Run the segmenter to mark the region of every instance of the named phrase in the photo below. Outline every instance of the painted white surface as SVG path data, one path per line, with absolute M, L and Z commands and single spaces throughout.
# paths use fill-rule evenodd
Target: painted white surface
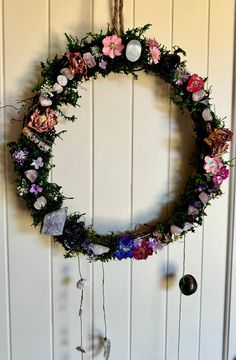
M 140 74 L 139 81 L 133 81 L 131 77 L 118 75 L 84 84 L 79 107 L 74 111 L 79 120 L 73 124 L 61 123 L 59 128 L 69 130 L 55 148 L 55 169 L 52 174 L 53 180 L 62 185 L 65 194 L 75 198 L 67 201 L 70 211 L 79 210 L 86 213 L 88 223 L 92 220 L 97 230 L 104 231 L 129 228 L 132 223 L 145 222 L 159 213 L 168 211 L 167 204 L 183 186 L 180 181 L 187 171 L 184 165 L 191 150 L 191 124 L 187 114 L 183 118 L 169 101 L 169 88 L 159 80 Z M 176 243 L 144 262 L 114 262 L 105 264 L 108 335 L 112 340 L 111 360 L 199 360 L 222 360 L 223 333 L 226 255 L 228 216 L 228 185 L 224 185 L 225 195 L 209 209 L 203 228 L 186 238 L 186 272 L 195 275 L 199 285 L 197 293 L 190 297 L 180 297 L 178 282 L 182 275 L 183 243 Z M 78 314 L 80 293 L 74 285 L 79 277 L 77 259 L 65 260 L 61 249 L 50 245 L 50 239 L 40 236 L 34 228 L 30 227 L 31 219 L 15 195 L 11 162 L 4 152 L 3 142 L 15 139 L 19 126 L 8 123 L 18 112 L 10 108 L 0 110 L 0 174 L 0 287 L 0 360 L 75 360 L 81 356 L 74 348 L 79 344 L 80 335 Z M 26 98 L 39 73 L 38 62 L 65 50 L 64 31 L 82 37 L 87 31 L 105 29 L 109 18 L 109 1 L 58 0 L 32 1 L 2 0 L 0 10 L 0 103 L 17 105 L 16 100 Z M 168 46 L 177 45 L 186 50 L 189 70 L 209 77 L 208 84 L 213 86 L 213 100 L 217 114 L 227 117 L 226 124 L 230 126 L 232 105 L 234 0 L 181 0 L 175 1 L 151 0 L 147 3 L 140 0 L 125 0 L 125 28 L 150 23 L 154 24 L 147 34 Z M 90 264 L 81 258 L 82 274 L 91 284 L 85 291 L 84 310 L 84 345 L 88 351 L 84 359 L 98 360 L 103 358 L 99 340 L 104 336 L 101 287 L 102 275 L 101 264 Z M 236 333 L 235 290 L 233 286 L 232 294 L 229 354 L 228 360 L 233 360 L 236 355 L 235 340 Z M 173 269 L 177 275 L 167 285 L 164 279 L 164 275 Z M 235 284 L 235 261 L 232 285 Z

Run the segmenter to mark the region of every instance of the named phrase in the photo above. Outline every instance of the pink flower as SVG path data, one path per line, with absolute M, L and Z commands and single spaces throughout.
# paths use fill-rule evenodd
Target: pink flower
M 45 132 L 53 128 L 58 122 L 57 117 L 55 111 L 49 108 L 46 109 L 46 113 L 44 114 L 40 114 L 40 112 L 38 108 L 37 108 L 31 116 L 31 119 L 27 125 L 27 126 L 32 128 L 36 130 L 36 131 L 40 133 Z
M 222 164 L 221 159 L 217 156 L 216 156 L 212 158 L 208 156 L 207 156 L 204 158 L 205 162 L 204 168 L 206 171 L 206 173 L 211 173 L 209 174 L 217 175 L 219 172 L 222 166 Z
M 90 68 L 91 68 L 95 67 L 96 63 L 94 58 L 92 54 L 89 52 L 83 54 L 83 59 L 86 65 Z
M 124 49 L 124 45 L 122 43 L 122 39 L 120 38 L 116 35 L 112 35 L 110 36 L 106 36 L 103 40 L 102 42 L 104 46 L 102 50 L 103 54 L 110 57 L 110 58 L 114 59 L 115 56 L 120 56 L 123 49 Z
M 156 64 L 160 61 L 161 55 L 161 50 L 160 52 L 159 48 L 155 47 L 151 47 L 150 50 L 149 56 L 150 56 L 149 60 L 149 64 Z
M 160 46 L 160 44 L 154 39 L 146 39 L 145 43 L 150 49 L 154 47 L 159 48 Z
M 204 87 L 204 79 L 196 74 L 193 74 L 190 78 L 188 82 L 187 89 L 188 92 L 196 93 L 197 92 Z

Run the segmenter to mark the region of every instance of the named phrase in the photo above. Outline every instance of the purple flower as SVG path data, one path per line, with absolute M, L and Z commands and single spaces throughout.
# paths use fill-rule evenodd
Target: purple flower
M 157 252 L 158 250 L 162 250 L 164 246 L 164 245 L 160 240 L 150 237 L 148 239 L 150 249 L 151 247 L 153 251 L 153 252 Z
M 114 257 L 120 260 L 126 258 L 132 258 L 133 256 L 134 242 L 131 236 L 122 236 L 119 238 L 119 242 L 116 250 L 113 254 L 113 258 Z
M 37 157 L 39 158 L 33 160 L 31 164 L 37 171 L 40 167 L 43 167 L 44 163 L 42 158 L 41 157 Z
M 179 66 L 176 71 L 175 73 L 175 77 L 174 81 L 176 84 L 177 85 L 181 85 L 188 81 L 188 80 L 190 76 L 190 75 L 186 68 L 185 68 L 181 66 Z
M 199 201 L 195 201 L 193 204 L 194 207 L 198 209 L 202 208 L 202 203 Z
M 99 67 L 104 70 L 106 69 L 107 63 L 105 60 L 101 59 L 99 63 Z
M 24 162 L 27 160 L 29 152 L 27 148 L 22 148 L 24 149 L 18 149 L 13 152 L 12 156 L 15 160 L 20 166 L 23 166 Z
M 199 185 L 197 189 L 199 191 L 197 192 L 201 192 L 205 190 L 206 188 L 205 184 L 200 184 L 202 185 Z
M 41 193 L 43 189 L 39 186 L 36 184 L 32 184 L 29 191 L 30 191 L 30 193 L 37 195 L 39 194 L 37 193 Z

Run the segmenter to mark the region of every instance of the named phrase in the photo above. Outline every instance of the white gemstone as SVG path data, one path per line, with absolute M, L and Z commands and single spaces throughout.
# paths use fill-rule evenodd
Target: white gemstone
M 188 209 L 188 215 L 195 215 L 193 216 L 198 215 L 199 211 L 198 209 L 191 205 L 190 205 Z
M 41 233 L 47 235 L 55 236 L 62 235 L 64 226 L 66 220 L 67 214 L 67 208 L 61 208 L 59 209 L 46 214 L 44 217 L 43 222 L 43 226 L 41 230 Z
M 44 97 L 40 98 L 40 102 L 41 106 L 45 107 L 53 105 L 52 104 L 52 103 L 51 99 L 47 98 L 42 98 Z
M 186 222 L 185 221 L 183 230 L 186 231 L 190 230 L 193 226 L 193 224 L 188 222 Z
M 74 77 L 74 75 L 69 68 L 64 68 L 62 69 L 61 69 L 60 73 L 65 76 L 67 76 L 65 77 L 69 80 L 72 80 Z
M 202 88 L 201 90 L 200 90 L 197 92 L 192 94 L 192 99 L 194 102 L 198 102 L 203 99 L 206 93 L 205 92 Z
M 212 121 L 213 117 L 212 119 L 212 115 L 209 109 L 204 109 L 202 113 L 202 116 L 205 121 Z
M 45 197 L 44 196 L 40 196 L 35 202 L 34 204 L 34 208 L 37 210 L 39 210 L 45 207 L 47 203 L 47 201 Z
M 80 279 L 76 284 L 77 288 L 83 290 L 81 289 L 85 289 L 84 288 L 89 286 L 89 282 L 85 279 Z
M 137 40 L 130 40 L 127 45 L 126 50 L 126 57 L 129 61 L 134 62 L 138 60 L 140 58 L 142 50 L 141 43 Z
M 53 88 L 53 92 L 54 91 L 57 93 L 61 93 L 63 91 L 63 87 L 58 83 L 55 83 L 52 88 Z
M 95 255 L 101 255 L 105 253 L 109 252 L 110 248 L 102 245 L 96 244 L 91 244 L 93 243 L 89 244 L 89 248 L 92 250 Z
M 24 174 L 28 180 L 29 180 L 33 183 L 34 183 L 38 176 L 38 172 L 36 170 L 32 169 L 28 170 L 27 169 L 24 173 Z
M 59 84 L 59 85 L 63 86 L 63 87 L 67 85 L 68 81 L 67 77 L 63 75 L 58 75 L 57 77 L 57 81 Z
M 183 231 L 184 230 L 179 227 L 175 225 L 172 225 L 170 229 L 170 232 L 173 234 L 181 234 Z

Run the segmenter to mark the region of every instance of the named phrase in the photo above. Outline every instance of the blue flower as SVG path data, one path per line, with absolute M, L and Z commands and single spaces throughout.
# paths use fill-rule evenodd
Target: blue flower
M 132 258 L 133 256 L 134 242 L 131 236 L 122 236 L 119 238 L 119 242 L 116 250 L 113 254 L 113 258 L 114 257 L 120 260 L 126 258 Z

